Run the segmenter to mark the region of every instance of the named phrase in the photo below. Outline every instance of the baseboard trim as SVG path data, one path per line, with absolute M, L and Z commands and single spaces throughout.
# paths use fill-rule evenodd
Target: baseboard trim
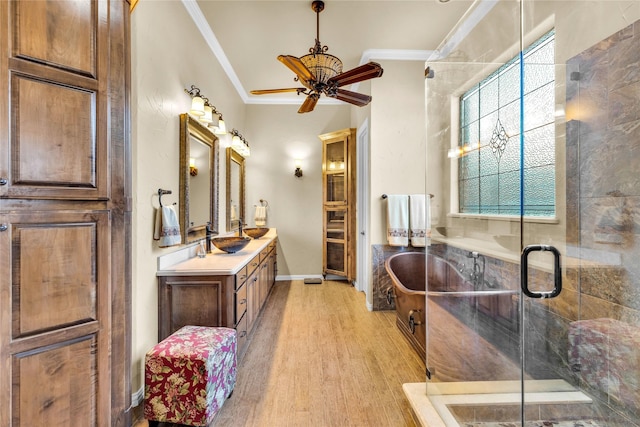
M 323 275 L 315 275 L 312 274 L 308 275 L 282 275 L 276 276 L 276 281 L 286 281 L 299 280 L 303 280 L 306 278 L 312 278 L 323 279 Z

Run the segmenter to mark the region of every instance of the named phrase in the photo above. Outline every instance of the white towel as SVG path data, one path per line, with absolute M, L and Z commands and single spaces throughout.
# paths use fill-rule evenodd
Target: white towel
M 408 246 L 409 242 L 409 226 L 408 195 L 389 195 L 387 198 L 387 236 L 389 245 L 394 246 Z
M 155 217 L 154 240 L 160 241 L 158 242 L 159 247 L 167 247 L 177 245 L 181 243 L 181 234 L 177 216 L 173 206 L 163 206 L 156 210 Z
M 430 199 L 427 199 L 424 194 L 415 194 L 409 196 L 410 237 L 411 239 L 411 245 L 415 247 L 424 247 L 430 245 L 431 232 L 430 221 Z
M 256 227 L 261 227 L 266 226 L 266 218 L 267 214 L 265 206 L 256 206 L 255 215 L 254 219 Z

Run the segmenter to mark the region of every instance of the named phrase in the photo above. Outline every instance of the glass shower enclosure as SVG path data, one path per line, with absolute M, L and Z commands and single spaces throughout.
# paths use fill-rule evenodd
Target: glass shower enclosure
M 639 427 L 640 419 L 640 1 L 590 0 L 477 0 L 426 63 L 425 78 L 427 149 L 426 190 L 435 195 L 430 205 L 440 223 L 432 224 L 432 240 L 426 254 L 439 262 L 427 262 L 428 270 L 447 263 L 451 268 L 427 272 L 426 318 L 427 322 L 426 395 L 438 418 L 428 422 L 430 426 L 582 426 Z

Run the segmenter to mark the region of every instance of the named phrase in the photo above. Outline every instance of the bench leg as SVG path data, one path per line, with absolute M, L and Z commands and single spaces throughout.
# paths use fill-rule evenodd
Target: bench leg
M 148 422 L 149 427 L 159 427 L 159 423 L 160 424 L 158 421 L 154 421 L 150 420 Z

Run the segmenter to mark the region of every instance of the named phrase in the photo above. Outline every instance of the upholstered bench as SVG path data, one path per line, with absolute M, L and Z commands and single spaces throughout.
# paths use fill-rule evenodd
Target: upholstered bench
M 145 356 L 145 382 L 144 415 L 150 426 L 157 426 L 159 422 L 173 423 L 194 426 L 207 426 L 233 391 L 236 381 L 237 349 L 237 338 L 235 329 L 217 327 L 185 326 L 152 348 Z

